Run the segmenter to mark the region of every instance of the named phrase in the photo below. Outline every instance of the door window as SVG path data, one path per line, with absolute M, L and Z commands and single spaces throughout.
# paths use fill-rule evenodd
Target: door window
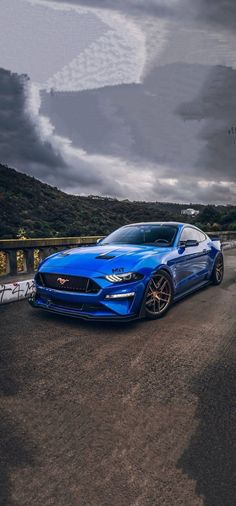
M 198 242 L 202 242 L 206 240 L 206 237 L 204 233 L 200 231 L 196 230 L 196 232 L 198 236 Z
M 205 234 L 192 227 L 185 227 L 181 235 L 180 242 L 184 241 L 184 242 L 188 240 L 195 240 L 199 242 L 201 242 L 205 240 Z

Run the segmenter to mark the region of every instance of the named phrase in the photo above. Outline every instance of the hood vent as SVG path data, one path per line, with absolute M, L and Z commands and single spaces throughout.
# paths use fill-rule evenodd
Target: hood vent
M 109 260 L 115 258 L 115 255 L 108 254 L 104 253 L 106 254 L 102 254 L 96 257 L 96 259 L 107 260 Z

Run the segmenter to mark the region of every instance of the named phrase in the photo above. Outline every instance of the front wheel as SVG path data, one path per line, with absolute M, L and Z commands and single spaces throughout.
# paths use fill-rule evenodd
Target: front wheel
M 147 287 L 144 303 L 145 307 L 145 314 L 147 318 L 152 319 L 157 319 L 163 316 L 168 310 L 172 302 L 173 298 L 173 285 L 172 280 L 169 274 L 165 270 L 160 270 L 152 277 Z
M 223 281 L 224 273 L 224 261 L 222 253 L 219 253 L 216 258 L 212 273 L 211 277 L 211 281 L 214 285 L 218 285 Z

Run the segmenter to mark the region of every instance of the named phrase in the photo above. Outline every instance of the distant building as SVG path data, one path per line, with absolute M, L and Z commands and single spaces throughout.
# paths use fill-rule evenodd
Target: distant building
M 181 214 L 184 215 L 191 216 L 193 217 L 198 215 L 199 213 L 199 211 L 192 208 L 189 208 L 181 210 Z
M 88 198 L 95 200 L 106 200 L 106 197 L 102 197 L 97 195 L 88 195 Z
M 117 201 L 117 199 L 112 197 L 102 196 L 90 194 L 89 196 L 88 194 L 88 198 L 95 200 L 106 201 Z

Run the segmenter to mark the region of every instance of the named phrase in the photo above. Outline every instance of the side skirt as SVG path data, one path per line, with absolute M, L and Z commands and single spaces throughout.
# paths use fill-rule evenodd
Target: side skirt
M 204 287 L 209 285 L 210 284 L 211 284 L 210 280 L 208 280 L 204 282 L 196 285 L 188 290 L 182 293 L 175 295 L 173 299 L 173 302 L 176 302 L 189 295 L 199 290 Z

